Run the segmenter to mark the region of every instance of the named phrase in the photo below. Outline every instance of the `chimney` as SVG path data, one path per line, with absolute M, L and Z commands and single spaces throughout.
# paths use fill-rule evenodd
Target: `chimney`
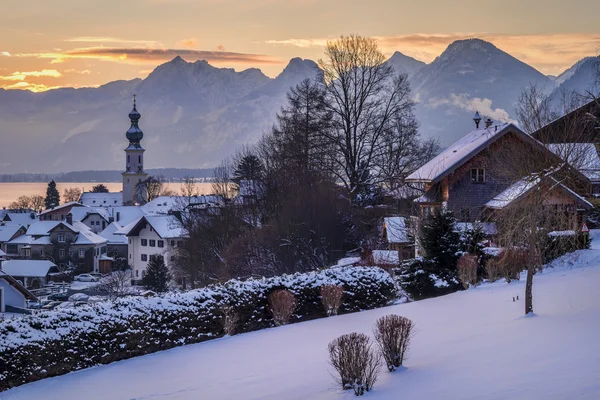
M 72 214 L 70 213 L 68 213 L 66 217 L 66 222 L 71 225 L 73 224 Z
M 490 128 L 488 127 L 492 126 L 494 121 L 490 118 L 487 118 L 485 121 L 485 128 Z
M 479 129 L 479 123 L 480 123 L 482 118 L 481 117 L 477 110 L 473 118 L 474 123 L 475 121 L 476 129 Z

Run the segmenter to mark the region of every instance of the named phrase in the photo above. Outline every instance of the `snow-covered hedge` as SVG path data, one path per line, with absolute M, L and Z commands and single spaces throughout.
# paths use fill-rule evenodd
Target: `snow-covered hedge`
M 184 293 L 171 293 L 161 297 L 148 298 L 136 297 L 119 299 L 113 303 L 99 303 L 79 308 L 50 311 L 0 323 L 0 391 L 29 382 L 101 364 L 105 364 L 186 344 L 197 343 L 224 335 L 223 324 L 224 308 L 237 314 L 237 332 L 247 332 L 274 326 L 268 307 L 268 295 L 276 289 L 287 289 L 295 295 L 297 305 L 292 321 L 295 322 L 327 316 L 320 301 L 320 287 L 326 284 L 342 285 L 345 291 L 340 314 L 385 306 L 395 297 L 394 283 L 389 274 L 378 267 L 338 267 L 316 272 L 283 276 L 266 279 L 242 281 L 233 280 L 226 283 Z

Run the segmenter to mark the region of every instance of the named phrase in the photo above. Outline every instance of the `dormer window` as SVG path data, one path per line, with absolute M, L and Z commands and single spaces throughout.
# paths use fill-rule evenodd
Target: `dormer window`
M 481 184 L 485 183 L 485 169 L 481 168 L 475 168 L 471 169 L 471 183 L 474 183 Z
M 57 239 L 59 243 L 63 243 L 66 242 L 66 235 L 64 234 L 58 234 L 57 237 Z

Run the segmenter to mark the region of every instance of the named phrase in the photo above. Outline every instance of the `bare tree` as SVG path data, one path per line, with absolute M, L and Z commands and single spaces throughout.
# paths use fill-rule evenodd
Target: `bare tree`
M 188 198 L 188 199 L 198 195 L 198 188 L 195 179 L 192 177 L 187 176 L 183 178 L 180 191 L 182 196 Z
M 214 169 L 213 174 L 212 189 L 213 193 L 226 199 L 231 199 L 237 193 L 238 187 L 233 181 L 234 161 L 230 158 L 222 160 L 221 164 Z
M 161 196 L 171 196 L 175 194 L 167 188 L 165 177 L 159 176 L 156 177 L 152 176 L 148 176 L 146 179 L 136 184 L 135 190 L 136 192 L 136 197 L 140 199 L 145 203 L 149 202 Z
M 350 192 L 355 194 L 363 187 L 370 184 L 378 184 L 388 178 L 382 170 L 383 165 L 390 165 L 389 158 L 395 155 L 394 146 L 390 152 L 389 142 L 394 142 L 395 132 L 394 126 L 400 116 L 410 112 L 414 106 L 410 96 L 410 88 L 406 74 L 395 75 L 392 66 L 386 63 L 384 55 L 380 52 L 374 39 L 351 35 L 328 43 L 325 52 L 325 58 L 319 61 L 320 68 L 324 71 L 325 91 L 325 101 L 328 109 L 332 114 L 332 128 L 328 136 L 336 148 L 334 173 Z
M 44 207 L 45 203 L 45 199 L 44 196 L 40 195 L 31 195 L 30 198 L 30 208 L 34 210 L 40 210 Z
M 14 201 L 10 203 L 8 208 L 12 210 L 22 210 L 33 209 L 31 199 L 31 197 L 26 195 L 21 195 L 23 196 L 20 196 Z
M 77 202 L 81 196 L 82 192 L 81 189 L 74 187 L 70 188 L 65 188 L 63 192 L 63 200 L 66 202 Z
M 132 275 L 130 270 L 117 270 L 119 271 L 114 271 L 108 276 L 102 278 L 100 282 L 99 289 L 107 293 L 109 300 L 113 301 L 118 298 L 133 294 L 134 292 L 131 286 Z

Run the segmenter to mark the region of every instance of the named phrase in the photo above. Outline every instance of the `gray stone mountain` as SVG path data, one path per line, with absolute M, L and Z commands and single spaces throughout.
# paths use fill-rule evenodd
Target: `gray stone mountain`
M 127 115 L 131 107 L 132 94 L 137 93 L 138 109 L 142 114 L 140 125 L 145 134 L 142 144 L 147 150 L 146 163 L 149 168 L 166 167 L 195 168 L 212 167 L 241 146 L 253 142 L 271 127 L 290 87 L 321 73 L 314 61 L 294 58 L 276 78 L 270 78 L 254 67 L 237 73 L 232 69 L 213 67 L 205 61 L 188 62 L 177 57 L 171 61 L 159 66 L 144 79 L 112 82 L 97 88 L 58 89 L 40 93 L 0 89 L 0 173 L 21 172 L 58 172 L 78 170 L 122 169 L 124 162 L 125 132 L 129 126 Z M 493 118 L 510 117 L 520 92 L 530 81 L 556 89 L 557 83 L 529 66 L 484 41 L 473 39 L 453 43 L 432 63 L 426 64 L 397 52 L 388 61 L 399 72 L 407 73 L 418 105 L 417 112 L 423 136 L 439 137 L 442 145 L 448 145 L 473 128 L 471 118 L 475 109 Z M 582 87 L 589 77 L 582 72 L 588 70 L 580 66 L 561 84 Z

